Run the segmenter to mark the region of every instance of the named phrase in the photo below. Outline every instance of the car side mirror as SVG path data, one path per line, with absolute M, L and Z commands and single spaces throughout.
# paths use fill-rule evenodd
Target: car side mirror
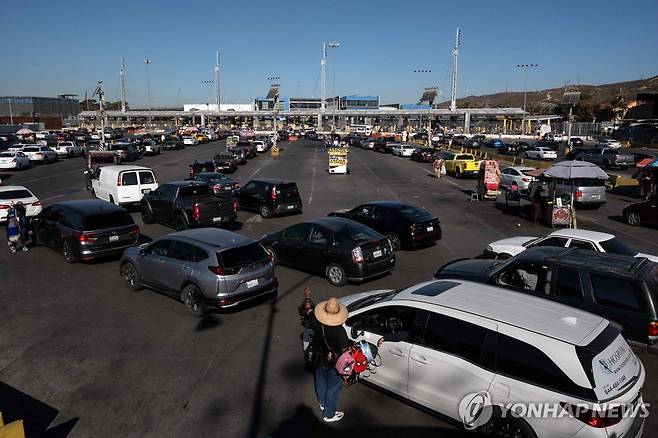
M 138 255 L 142 257 L 146 256 L 148 253 L 148 244 L 141 244 L 138 251 Z
M 351 337 L 354 339 L 364 335 L 364 331 L 362 327 L 362 323 L 358 321 L 356 322 L 355 322 L 351 328 Z

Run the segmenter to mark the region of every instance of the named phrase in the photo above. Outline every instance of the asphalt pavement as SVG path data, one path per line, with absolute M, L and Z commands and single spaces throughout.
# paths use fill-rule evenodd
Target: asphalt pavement
M 400 200 L 424 208 L 440 218 L 444 237 L 435 247 L 399 252 L 394 273 L 373 281 L 334 288 L 323 278 L 284 267 L 275 268 L 280 284 L 278 298 L 195 319 L 176 300 L 148 290 L 131 292 L 119 276 L 117 260 L 69 265 L 54 251 L 41 247 L 12 255 L 4 244 L 0 250 L 1 297 L 0 316 L 0 411 L 22 412 L 35 428 L 48 426 L 72 437 L 105 436 L 137 437 L 150 436 L 292 437 L 333 436 L 340 430 L 346 437 L 366 434 L 392 438 L 412 433 L 417 437 L 455 437 L 463 434 L 435 417 L 360 383 L 343 391 L 338 408 L 346 412 L 344 420 L 330 426 L 323 424 L 313 390 L 313 377 L 304 371 L 297 311 L 305 285 L 311 287 L 315 301 L 365 290 L 396 288 L 428 280 L 439 266 L 456 258 L 478 256 L 492 240 L 519 235 L 537 236 L 550 233 L 550 229 L 505 212 L 494 202 L 469 202 L 469 191 L 475 188 L 475 180 L 435 179 L 430 165 L 359 149 L 350 150 L 348 175 L 328 175 L 326 152 L 321 142 L 282 143 L 280 159 L 263 153 L 231 175 L 243 185 L 254 177 L 276 177 L 297 181 L 304 204 L 304 214 L 266 219 L 240 210 L 235 231 L 256 238 L 298 222 L 373 200 Z M 27 185 L 46 205 L 62 200 L 89 198 L 84 186 L 83 160 L 77 158 L 16 173 L 1 173 L 2 183 Z M 658 254 L 657 230 L 631 227 L 619 221 L 622 208 L 634 199 L 610 194 L 607 204 L 599 209 L 578 211 L 579 227 L 615 233 L 642 252 Z M 139 160 L 133 164 L 153 167 L 160 182 L 184 179 L 194 159 L 208 159 L 224 146 L 216 142 Z M 655 403 L 658 393 L 658 358 L 642 354 L 647 373 L 644 400 Z M 174 231 L 162 225 L 144 225 L 137 210 L 132 214 L 146 240 Z M 658 430 L 658 420 L 650 415 L 645 431 Z

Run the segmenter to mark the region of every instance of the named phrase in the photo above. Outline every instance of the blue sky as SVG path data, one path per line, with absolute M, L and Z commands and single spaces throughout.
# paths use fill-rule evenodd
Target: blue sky
M 151 58 L 151 93 L 154 106 L 207 102 L 212 92 L 200 81 L 213 79 L 215 49 L 222 53 L 222 102 L 245 103 L 268 90 L 268 76 L 281 76 L 281 94 L 291 96 L 319 96 L 322 41 L 339 41 L 341 46 L 336 53 L 337 94 L 381 95 L 382 102 L 414 102 L 424 86 L 438 86 L 443 98 L 450 95 L 450 54 L 456 26 L 463 31 L 459 71 L 458 96 L 523 89 L 523 76 L 516 63 L 537 63 L 541 66 L 528 74 L 528 89 L 538 89 L 564 85 L 564 81 L 595 84 L 631 80 L 658 74 L 658 1 L 555 1 L 545 2 L 513 1 L 329 1 L 154 1 L 4 0 L 0 17 L 2 64 L 0 72 L 0 95 L 33 95 L 80 94 L 93 90 L 97 80 L 103 80 L 107 98 L 114 101 L 119 95 L 119 66 L 122 55 L 126 60 L 126 84 L 128 100 L 133 107 L 146 105 L 146 72 L 143 59 Z M 327 76 L 327 94 L 332 93 L 332 56 L 330 52 Z M 415 69 L 431 69 L 433 73 L 413 73 Z

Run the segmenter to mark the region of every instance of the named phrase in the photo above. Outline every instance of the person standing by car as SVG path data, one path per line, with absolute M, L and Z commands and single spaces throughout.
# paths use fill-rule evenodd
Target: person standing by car
M 318 363 L 314 370 L 315 390 L 320 407 L 324 411 L 323 422 L 339 422 L 344 417 L 344 412 L 338 411 L 336 409 L 340 393 L 343 387 L 343 379 L 335 369 L 336 360 L 342 353 L 350 347 L 351 343 L 342 325 L 348 319 L 348 310 L 337 298 L 333 297 L 328 300 L 318 303 L 313 312 L 314 317 L 313 326 L 314 335 L 313 341 L 321 353 Z
M 442 174 L 442 170 L 444 165 L 444 161 L 442 157 L 437 157 L 434 162 L 433 165 L 434 171 L 437 178 L 440 179 Z

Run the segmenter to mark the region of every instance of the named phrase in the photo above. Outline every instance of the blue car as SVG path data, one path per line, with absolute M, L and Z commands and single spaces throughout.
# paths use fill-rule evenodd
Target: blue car
M 490 139 L 486 144 L 486 146 L 492 148 L 499 149 L 505 146 L 505 145 L 501 140 L 497 139 Z

